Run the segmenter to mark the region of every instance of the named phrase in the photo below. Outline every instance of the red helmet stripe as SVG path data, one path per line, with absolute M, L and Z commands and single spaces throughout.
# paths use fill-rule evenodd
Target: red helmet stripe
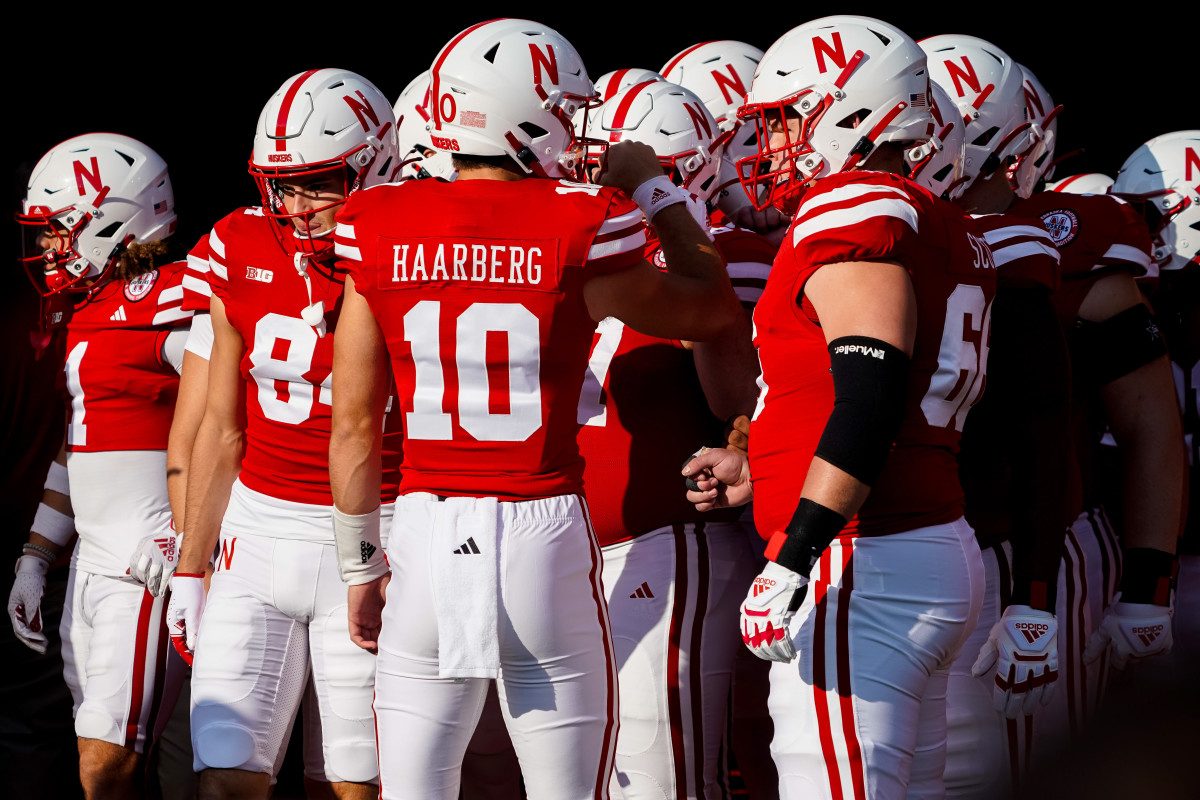
M 616 71 L 612 76 L 606 88 L 602 102 L 606 102 L 616 95 L 619 90 L 620 83 L 624 77 L 630 70 L 627 68 Z
M 632 86 L 621 99 L 614 114 L 613 123 L 614 130 L 610 135 L 610 142 L 616 142 L 620 140 L 620 135 L 616 130 L 623 127 L 630 108 L 640 91 L 646 87 L 657 82 L 653 80 L 647 80 Z
M 478 28 L 506 18 L 500 18 L 479 23 L 463 31 L 444 47 L 431 69 L 431 96 L 429 104 L 433 112 L 434 128 L 440 130 L 441 125 L 440 100 L 441 96 L 440 87 L 440 70 L 446 59 L 459 42 Z
M 686 49 L 680 53 L 668 63 L 661 73 L 665 76 L 673 70 L 683 58 L 699 48 L 713 42 L 702 42 Z
M 286 142 L 287 120 L 294 100 L 302 84 L 311 76 L 320 70 L 314 69 L 301 74 L 288 89 L 283 99 L 277 121 L 275 134 L 277 151 L 286 150 Z

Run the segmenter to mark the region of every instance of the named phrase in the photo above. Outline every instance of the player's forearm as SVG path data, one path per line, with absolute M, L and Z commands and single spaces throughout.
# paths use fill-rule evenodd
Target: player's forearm
M 837 513 L 849 521 L 856 515 L 871 491 L 870 486 L 855 478 L 849 473 L 833 465 L 816 455 L 812 460 L 801 491 L 801 497 L 809 499 Z
M 186 573 L 202 573 L 208 564 L 219 538 L 221 522 L 226 509 L 231 488 L 239 472 L 244 445 L 244 433 L 241 429 L 225 428 L 206 416 L 199 430 L 189 463 L 185 518 L 188 526 L 179 562 L 179 571 Z
M 752 342 L 750 323 L 744 314 L 738 314 L 725 334 L 712 341 L 694 343 L 693 350 L 696 371 L 710 409 L 719 419 L 726 420 L 742 414 L 750 415 L 754 408 L 758 392 L 756 381 L 759 374 L 758 361 Z
M 733 289 L 718 251 L 683 204 L 677 204 L 658 211 L 652 223 L 660 242 L 669 275 L 688 280 L 690 308 L 671 309 L 672 313 L 690 313 L 686 323 L 691 332 L 686 338 L 702 341 L 710 340 L 724 333 L 741 313 L 741 306 Z
M 184 531 L 186 519 L 186 496 L 188 468 L 198 432 L 204 413 L 207 383 L 208 360 L 192 353 L 185 353 L 175 411 L 169 435 L 167 451 L 167 484 L 169 500 L 177 531 Z
M 1122 489 L 1125 511 L 1125 548 L 1147 547 L 1174 553 L 1183 503 L 1183 488 L 1186 469 L 1182 429 L 1169 363 L 1164 356 L 1104 386 L 1100 394 L 1122 457 Z
M 369 417 L 364 415 L 353 421 L 348 420 L 334 426 L 330 441 L 330 475 L 334 506 L 348 514 L 365 514 L 380 505 L 381 469 L 381 439 L 378 433 L 378 427 L 369 424 Z

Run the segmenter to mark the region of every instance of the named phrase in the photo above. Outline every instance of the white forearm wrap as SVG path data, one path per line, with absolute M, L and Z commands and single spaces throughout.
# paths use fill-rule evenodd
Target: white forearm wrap
M 51 462 L 47 476 L 44 485 L 45 489 L 57 492 L 66 496 L 70 495 L 69 481 L 67 468 L 63 465 L 55 461 Z
M 648 221 L 652 221 L 655 215 L 664 208 L 679 203 L 686 203 L 690 196 L 686 190 L 673 184 L 666 176 L 657 176 L 642 183 L 633 193 L 632 198 L 642 211 Z
M 41 502 L 38 508 L 32 525 L 31 530 L 61 547 L 65 546 L 75 531 L 75 526 L 73 517 L 64 514 Z
M 338 557 L 339 572 L 343 582 L 349 585 L 357 585 L 370 582 L 387 574 L 390 570 L 385 559 L 380 537 L 380 507 L 366 514 L 356 515 L 347 514 L 334 507 L 333 512 L 333 525 Z

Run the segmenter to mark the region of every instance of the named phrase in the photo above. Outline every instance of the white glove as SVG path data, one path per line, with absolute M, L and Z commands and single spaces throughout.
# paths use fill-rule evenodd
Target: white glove
M 1112 664 L 1118 669 L 1124 669 L 1131 660 L 1135 661 L 1170 652 L 1173 642 L 1172 625 L 1173 607 L 1136 603 L 1125 603 L 1118 600 L 1107 609 L 1103 620 L 1092 636 L 1084 652 L 1084 660 L 1090 664 L 1102 655 L 1111 643 Z
M 977 678 L 995 671 L 994 708 L 1010 719 L 1033 714 L 1039 702 L 1044 705 L 1048 703 L 1053 693 L 1058 675 L 1057 623 L 1053 614 L 1024 605 L 1013 605 L 1005 609 L 1000 620 L 993 626 L 971 670 L 971 674 Z
M 188 666 L 192 664 L 197 635 L 206 598 L 203 575 L 183 574 L 175 574 L 170 581 L 171 596 L 168 604 L 166 621 L 172 644 Z
M 741 620 L 743 641 L 753 654 L 761 659 L 788 663 L 795 658 L 796 652 L 787 629 L 790 621 L 806 595 L 809 579 L 774 562 L 768 562 L 764 570 L 754 581 L 741 608 Z
M 47 647 L 47 639 L 42 630 L 40 607 L 50 564 L 45 559 L 32 555 L 23 555 L 17 561 L 15 567 L 15 578 L 8 602 L 8 611 L 16 637 L 31 649 L 40 654 L 45 654 Z
M 172 533 L 159 536 L 148 536 L 142 539 L 131 556 L 129 564 L 129 572 L 132 577 L 144 584 L 149 592 L 156 597 L 161 597 L 167 591 L 172 576 L 177 566 L 180 549 L 180 538 Z

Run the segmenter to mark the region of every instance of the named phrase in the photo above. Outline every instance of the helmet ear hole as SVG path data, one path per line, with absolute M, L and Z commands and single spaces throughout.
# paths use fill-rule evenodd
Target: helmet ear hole
M 531 122 L 521 122 L 518 126 L 522 131 L 528 135 L 531 139 L 536 140 L 548 135 L 548 131 L 541 127 Z
M 96 236 L 100 238 L 111 238 L 117 233 L 124 222 L 118 221 L 110 224 L 97 233 Z

